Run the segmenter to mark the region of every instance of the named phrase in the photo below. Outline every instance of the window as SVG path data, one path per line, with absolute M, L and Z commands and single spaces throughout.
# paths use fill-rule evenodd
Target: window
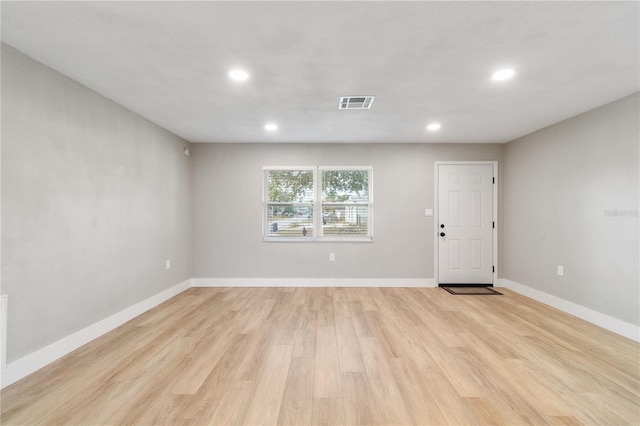
M 369 186 L 371 170 L 363 169 L 321 169 L 322 192 L 321 196 L 322 210 L 322 236 L 357 237 L 370 237 L 369 220 Z
M 372 237 L 372 167 L 317 167 L 264 167 L 264 211 L 263 238 L 268 241 L 280 241 L 355 240 L 370 241 Z
M 266 229 L 264 235 L 268 237 L 288 237 L 292 238 L 305 237 L 313 237 L 313 216 L 315 200 L 314 185 L 316 178 L 316 169 L 304 168 L 288 170 L 271 169 L 265 170 L 266 204 Z

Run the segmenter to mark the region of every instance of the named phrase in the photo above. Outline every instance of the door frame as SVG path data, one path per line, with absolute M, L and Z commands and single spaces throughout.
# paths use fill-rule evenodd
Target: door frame
M 498 216 L 498 195 L 499 191 L 498 166 L 498 161 L 435 161 L 434 166 L 435 181 L 434 194 L 434 222 L 433 226 L 434 232 L 434 276 L 435 286 L 439 287 L 439 243 L 440 239 L 438 237 L 439 229 L 438 227 L 440 222 L 439 217 L 439 165 L 493 165 L 493 174 L 495 181 L 493 189 L 493 220 L 495 224 L 492 235 L 493 239 L 493 266 L 495 267 L 492 276 L 492 286 L 498 282 L 498 231 L 499 227 Z

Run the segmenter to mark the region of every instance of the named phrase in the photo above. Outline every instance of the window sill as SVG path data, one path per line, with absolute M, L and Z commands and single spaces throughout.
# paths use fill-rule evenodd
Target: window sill
M 278 237 L 263 237 L 263 242 L 285 242 L 308 243 L 314 242 L 317 243 L 372 243 L 374 238 L 370 237 L 307 237 L 296 238 Z

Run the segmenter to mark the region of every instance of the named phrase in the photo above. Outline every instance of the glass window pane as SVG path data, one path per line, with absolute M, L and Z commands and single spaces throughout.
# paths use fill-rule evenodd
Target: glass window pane
M 371 209 L 370 187 L 371 167 L 356 167 L 339 170 L 317 167 L 309 169 L 264 168 L 265 190 L 265 211 L 263 235 L 270 239 L 289 238 L 296 239 L 334 237 L 361 239 L 372 237 L 369 214 Z M 320 187 L 314 187 L 316 180 L 320 183 Z
M 369 200 L 369 174 L 367 170 L 324 170 L 322 173 L 322 202 L 329 202 L 367 203 Z
M 309 170 L 267 170 L 268 202 L 295 203 L 313 203 L 313 171 Z
M 314 237 L 313 226 L 313 205 L 305 204 L 297 204 L 269 203 L 267 206 L 267 223 L 266 236 L 271 237 Z
M 323 236 L 352 236 L 365 237 L 369 235 L 368 224 L 368 205 L 358 204 L 348 204 L 343 203 L 339 204 L 323 204 L 322 221 Z

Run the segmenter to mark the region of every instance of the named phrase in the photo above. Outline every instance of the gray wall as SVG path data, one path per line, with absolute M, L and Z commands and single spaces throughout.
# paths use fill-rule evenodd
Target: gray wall
M 504 209 L 506 214 L 503 227 L 504 262 L 501 276 L 636 325 L 640 324 L 639 263 L 639 232 L 637 211 L 639 204 L 639 98 L 636 94 L 562 122 L 507 144 L 505 150 Z M 631 216 L 608 216 L 606 212 L 615 210 L 631 212 Z M 557 265 L 564 265 L 564 277 L 557 276 Z
M 434 278 L 434 220 L 424 216 L 424 208 L 434 208 L 434 161 L 439 160 L 498 160 L 500 170 L 500 276 L 639 325 L 638 216 L 607 216 L 604 211 L 638 209 L 638 94 L 563 122 L 506 145 L 373 144 L 328 145 L 276 144 L 192 144 L 193 158 L 181 155 L 187 142 L 3 44 L 2 49 L 2 294 L 10 295 L 8 361 L 15 360 L 189 278 Z M 370 243 L 264 243 L 261 238 L 262 167 L 267 165 L 371 165 L 374 169 L 374 241 Z M 556 264 L 565 265 L 565 277 L 556 276 Z M 165 259 L 172 260 L 172 270 L 164 270 Z M 329 252 L 336 253 L 336 262 L 328 262 Z
M 13 361 L 157 293 L 190 278 L 191 232 L 190 159 L 182 155 L 187 142 L 7 46 L 2 45 L 2 294 L 9 294 L 8 343 L 8 362 Z M 165 271 L 165 259 L 172 259 L 172 269 Z
M 194 196 L 193 245 L 193 278 L 434 278 L 434 241 L 433 218 L 424 216 L 425 208 L 434 208 L 434 160 L 502 160 L 503 145 L 376 144 L 265 144 L 194 144 L 193 192 Z M 316 165 L 337 166 L 344 165 L 373 166 L 374 226 L 374 239 L 372 243 L 287 242 L 263 242 L 261 233 L 262 221 L 262 167 L 277 166 L 303 166 Z M 329 262 L 329 252 L 336 253 L 336 262 Z

